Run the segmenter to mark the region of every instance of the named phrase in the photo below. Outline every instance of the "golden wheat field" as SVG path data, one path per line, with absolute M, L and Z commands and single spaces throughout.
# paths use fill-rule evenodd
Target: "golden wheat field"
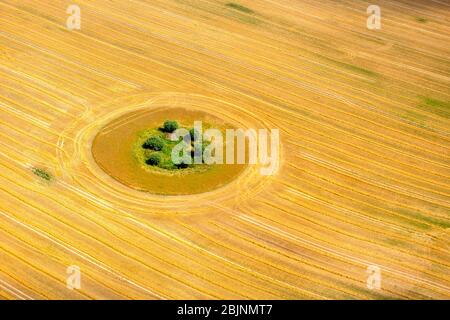
M 450 5 L 448 1 L 376 1 L 381 9 L 381 30 L 367 29 L 369 2 L 352 0 L 200 0 L 52 0 L 30 1 L 0 0 L 0 298 L 9 299 L 450 299 Z M 95 163 L 90 149 L 95 135 L 112 120 L 136 110 L 168 107 L 194 108 L 249 128 L 278 128 L 280 132 L 280 162 L 277 174 L 263 177 L 254 166 L 223 187 L 196 195 L 164 196 L 133 190 L 110 177 Z M 81 30 L 68 30 L 68 7 L 74 3 L 80 7 Z M 81 287 L 75 289 L 67 287 L 68 267 L 77 266 L 81 273 Z M 381 280 L 379 289 L 368 286 L 368 270 L 379 268 Z

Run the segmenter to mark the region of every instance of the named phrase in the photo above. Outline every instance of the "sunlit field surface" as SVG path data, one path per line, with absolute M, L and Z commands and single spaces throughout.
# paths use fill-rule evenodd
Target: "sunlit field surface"
M 369 30 L 366 25 L 368 1 L 228 0 L 76 0 L 81 10 L 81 30 L 67 30 L 69 1 L 0 1 L 0 299 L 450 299 L 450 7 L 448 1 L 376 1 L 381 9 L 381 30 Z M 94 160 L 91 149 L 95 135 L 111 121 L 136 110 L 152 110 L 160 106 L 191 107 L 243 128 L 280 129 L 280 166 L 276 175 L 262 176 L 257 166 L 251 166 L 223 187 L 195 195 L 167 196 L 143 192 L 129 187 L 110 177 Z M 77 266 L 81 272 L 81 287 L 72 290 L 67 286 L 69 266 Z M 380 288 L 369 288 L 370 269 L 379 268 L 381 277 Z
M 208 192 L 224 185 L 237 178 L 247 166 L 243 165 L 211 165 L 203 164 L 200 169 L 190 168 L 183 170 L 156 170 L 151 166 L 139 162 L 135 154 L 133 154 L 134 148 L 140 148 L 145 140 L 135 138 L 150 128 L 158 128 L 168 116 L 183 122 L 188 129 L 195 121 L 202 121 L 209 120 L 216 129 L 219 125 L 224 128 L 234 128 L 230 124 L 222 123 L 221 119 L 212 119 L 211 115 L 196 111 L 191 108 L 170 108 L 170 104 L 158 108 L 145 105 L 143 109 L 126 114 L 110 122 L 97 133 L 92 144 L 92 155 L 98 165 L 114 178 L 132 188 L 157 194 L 176 195 Z

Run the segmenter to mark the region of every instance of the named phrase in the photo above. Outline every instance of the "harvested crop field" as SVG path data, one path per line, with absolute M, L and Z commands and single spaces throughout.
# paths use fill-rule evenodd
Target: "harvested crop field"
M 381 8 L 381 30 L 369 30 L 366 25 L 368 1 L 217 0 L 187 1 L 171 0 L 79 0 L 81 30 L 67 29 L 69 1 L 28 1 L 0 0 L 0 299 L 450 299 L 450 5 L 445 1 L 376 1 Z M 243 128 L 280 129 L 280 164 L 276 175 L 262 176 L 256 165 L 245 170 L 235 180 L 209 192 L 192 195 L 168 196 L 137 191 L 110 177 L 93 159 L 91 147 L 95 136 L 112 119 L 139 110 L 164 106 L 179 107 L 187 104 Z M 81 271 L 81 287 L 68 289 L 68 269 L 72 265 Z M 370 287 L 369 280 L 373 269 L 380 270 L 380 287 Z

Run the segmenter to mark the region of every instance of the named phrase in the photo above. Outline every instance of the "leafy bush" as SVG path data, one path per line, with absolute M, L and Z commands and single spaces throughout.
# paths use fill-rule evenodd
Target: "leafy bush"
M 146 160 L 146 164 L 154 166 L 160 165 L 159 164 L 161 161 L 161 156 L 159 154 L 155 153 L 154 153 L 149 156 L 150 157 Z
M 159 137 L 150 137 L 150 138 L 146 140 L 142 147 L 145 149 L 149 149 L 153 150 L 158 151 L 162 150 L 165 145 L 165 142 Z
M 187 164 L 183 162 L 179 163 L 181 164 L 176 164 L 176 167 L 180 169 L 183 169 L 188 167 L 188 164 Z
M 172 133 L 173 132 L 177 129 L 179 128 L 178 122 L 170 120 L 166 120 L 163 125 L 163 128 L 162 128 L 164 132 Z

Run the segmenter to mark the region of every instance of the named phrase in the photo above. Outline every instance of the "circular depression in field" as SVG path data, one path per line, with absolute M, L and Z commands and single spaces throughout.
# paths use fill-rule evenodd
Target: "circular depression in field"
M 133 150 L 140 133 L 150 128 L 158 128 L 165 120 L 169 119 L 178 121 L 182 127 L 190 128 L 194 125 L 194 121 L 202 121 L 204 126 L 219 129 L 225 133 L 225 129 L 236 127 L 211 114 L 197 110 L 190 110 L 186 108 L 174 107 L 159 107 L 161 108 L 142 109 L 123 114 L 103 127 L 94 138 L 91 151 L 96 163 L 109 175 L 123 184 L 134 189 L 155 194 L 178 195 L 196 194 L 211 191 L 227 184 L 239 176 L 244 170 L 247 165 L 229 164 L 216 164 L 208 166 L 206 170 L 200 172 L 187 169 L 183 169 L 172 171 L 155 169 L 141 163 L 133 156 Z

